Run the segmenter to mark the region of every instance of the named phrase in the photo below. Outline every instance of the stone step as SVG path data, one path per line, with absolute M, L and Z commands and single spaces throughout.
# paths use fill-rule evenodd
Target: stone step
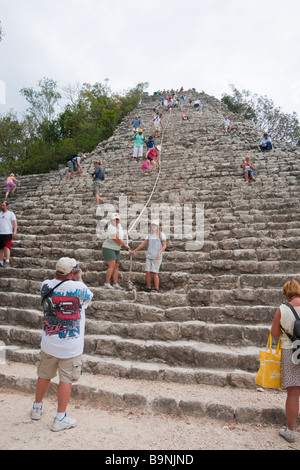
M 202 341 L 206 343 L 212 343 L 226 345 L 250 345 L 261 346 L 266 340 L 270 329 L 269 325 L 254 325 L 228 324 L 224 323 L 217 325 L 211 322 L 183 319 L 172 321 L 168 316 L 168 310 L 142 305 L 133 304 L 128 310 L 122 310 L 122 305 L 116 305 L 114 310 L 118 313 L 113 315 L 113 309 L 111 305 L 103 306 L 101 314 L 98 309 L 95 314 L 88 315 L 86 326 L 86 335 L 97 335 L 118 336 L 124 338 L 143 340 L 164 341 Z M 42 328 L 42 311 L 30 309 L 3 308 L 0 307 L 0 318 L 4 326 L 18 326 L 33 328 Z
M 258 370 L 259 364 L 258 348 L 254 346 L 228 346 L 216 344 L 210 344 L 198 341 L 160 341 L 148 340 L 124 339 L 118 336 L 94 335 L 85 335 L 85 354 L 90 355 L 104 357 L 102 356 L 117 357 L 122 360 L 139 361 L 150 363 L 160 363 L 167 364 L 174 367 L 182 367 L 212 369 L 226 369 L 230 370 L 239 369 L 244 371 L 253 373 Z M 37 330 L 18 326 L 0 325 L 0 339 L 7 345 L 21 345 L 24 347 L 31 347 L 38 348 L 41 340 L 41 332 Z
M 280 242 L 273 241 L 273 246 L 258 248 L 239 248 L 231 250 L 226 250 L 221 248 L 208 250 L 211 244 L 207 244 L 205 250 L 197 251 L 190 250 L 185 253 L 185 260 L 182 259 L 182 254 L 177 254 L 179 247 L 174 252 L 171 246 L 172 242 L 167 242 L 167 249 L 163 256 L 163 262 L 161 266 L 161 271 L 177 272 L 179 268 L 184 271 L 193 273 L 197 272 L 197 267 L 195 263 L 204 263 L 218 261 L 229 262 L 229 267 L 231 262 L 238 265 L 245 260 L 252 262 L 254 266 L 259 266 L 265 263 L 276 261 L 283 264 L 287 261 L 292 261 L 299 258 L 300 252 L 298 239 L 295 237 L 286 241 L 286 247 L 280 246 Z M 30 258 L 34 257 L 36 265 L 40 264 L 42 267 L 45 262 L 45 255 L 49 260 L 56 261 L 58 256 L 71 256 L 89 265 L 89 261 L 92 263 L 98 260 L 98 266 L 101 270 L 106 268 L 106 264 L 103 259 L 101 247 L 100 243 L 97 249 L 89 249 L 70 247 L 70 243 L 64 246 L 48 247 L 44 245 L 37 248 L 32 247 L 29 251 L 27 247 L 22 248 L 17 245 L 12 247 L 11 254 L 17 266 L 27 265 Z M 133 256 L 132 263 L 132 269 L 136 271 L 143 271 L 146 257 L 146 251 L 144 250 Z M 120 263 L 120 270 L 124 269 L 128 271 L 130 267 L 130 254 L 123 249 L 121 251 L 122 259 Z M 134 244 L 129 242 L 132 249 L 140 243 L 140 241 Z M 195 260 L 193 264 L 191 260 Z
M 149 411 L 166 415 L 186 417 L 191 416 L 200 418 L 205 417 L 239 423 L 274 424 L 285 424 L 284 399 L 284 393 L 280 391 L 269 390 L 264 393 L 259 392 L 255 389 L 242 389 L 238 388 L 243 380 L 243 376 L 239 376 L 238 372 L 220 376 L 216 373 L 214 378 L 212 372 L 210 384 L 203 384 L 197 382 L 188 370 L 183 370 L 180 380 L 175 381 L 172 368 L 160 370 L 151 365 L 148 370 L 148 377 L 158 376 L 160 383 L 154 379 L 144 380 L 140 378 L 140 369 L 131 368 L 133 377 L 130 381 L 121 375 L 127 372 L 125 367 L 119 370 L 122 374 L 118 376 L 118 368 L 108 362 L 100 366 L 104 371 L 110 368 L 115 370 L 115 376 L 107 375 L 96 376 L 92 373 L 84 372 L 79 383 L 73 386 L 71 399 L 75 399 L 87 404 L 91 401 L 98 404 L 102 408 L 138 411 Z M 34 365 L 16 362 L 8 361 L 1 367 L 0 380 L 1 387 L 5 389 L 16 390 L 34 395 L 36 380 L 36 369 Z M 53 379 L 53 384 L 48 391 L 48 395 L 56 394 L 57 380 Z M 28 350 L 28 355 L 34 355 L 35 351 Z M 201 379 L 201 369 L 196 379 Z M 182 377 L 186 378 L 186 382 L 182 382 Z M 13 356 L 17 351 L 10 351 Z M 232 387 L 225 386 L 232 383 Z
M 300 273 L 287 275 L 283 273 L 277 274 L 234 274 L 230 275 L 222 274 L 218 276 L 206 273 L 199 273 L 192 270 L 192 274 L 189 277 L 191 288 L 205 289 L 207 287 L 213 286 L 216 291 L 221 290 L 236 289 L 240 288 L 244 289 L 255 288 L 267 289 L 271 288 L 281 289 L 283 285 L 287 280 L 294 279 L 300 283 Z M 47 278 L 52 278 L 55 267 L 51 270 L 45 268 L 41 273 L 39 269 L 33 268 L 22 269 L 22 277 L 26 274 L 26 279 L 19 279 L 21 270 L 13 268 L 5 268 L 5 272 L 1 271 L 0 280 L 0 288 L 7 289 L 14 291 L 20 291 L 34 294 L 38 292 L 43 275 Z M 105 269 L 104 262 L 98 262 L 96 266 L 97 270 L 88 269 L 88 265 L 83 266 L 85 282 L 89 285 L 94 287 L 99 286 L 103 287 L 103 279 L 101 271 Z M 141 264 L 140 273 L 134 270 L 131 279 L 134 283 L 139 282 L 140 289 L 144 288 L 145 283 L 144 264 Z M 128 275 L 129 268 L 124 261 L 121 267 L 122 277 L 125 283 L 124 287 L 127 287 Z M 188 276 L 188 273 L 177 272 L 177 277 L 171 273 L 173 283 L 178 284 Z M 169 284 L 169 290 L 171 290 L 171 284 Z M 184 266 L 187 269 L 186 263 Z M 123 274 L 122 270 L 126 271 Z M 93 269 L 95 269 L 95 262 Z
M 270 305 L 253 304 L 237 305 L 230 304 L 205 306 L 201 304 L 189 305 L 187 296 L 185 292 L 179 293 L 171 291 L 158 295 L 154 293 L 147 294 L 143 292 L 129 292 L 109 291 L 102 288 L 92 288 L 94 297 L 87 314 L 89 318 L 104 321 L 153 322 L 171 321 L 176 322 L 194 321 L 207 322 L 218 324 L 236 323 L 247 326 L 271 323 L 274 315 L 274 302 Z M 11 312 L 15 311 L 20 296 L 20 307 L 24 311 L 29 311 L 33 308 L 40 312 L 42 310 L 37 292 L 39 292 L 40 282 L 36 282 L 34 286 L 30 280 L 23 284 L 23 292 L 14 290 L 10 281 L 3 290 L 3 299 L 10 304 L 5 307 Z M 26 294 L 22 299 L 22 292 Z M 33 292 L 30 297 L 31 287 Z
M 220 289 L 194 288 L 192 284 L 187 292 L 183 291 L 183 296 L 186 297 L 188 305 L 202 305 L 206 306 L 221 305 L 241 305 L 266 304 L 270 305 L 276 303 L 281 300 L 281 290 L 272 288 L 268 289 L 262 288 L 257 288 L 254 290 L 250 288 Z M 161 286 L 162 292 L 156 295 L 159 301 L 161 300 L 162 293 L 173 292 L 170 288 L 171 283 L 169 277 L 165 280 L 165 285 L 163 285 L 164 279 L 161 273 Z M 31 301 L 35 304 L 40 301 L 33 296 L 32 296 L 19 293 L 19 299 L 16 299 L 17 303 L 23 301 L 27 306 Z M 136 279 L 137 286 L 141 289 L 145 287 L 145 276 L 141 272 L 139 282 Z M 3 295 L 7 302 L 11 302 L 15 300 L 14 297 L 15 293 L 5 293 Z M 183 278 L 181 274 L 174 284 L 178 284 L 180 289 L 180 283 L 182 284 Z M 128 279 L 123 278 L 122 273 L 120 273 L 120 282 L 125 284 Z M 9 268 L 5 268 L 5 273 L 10 274 L 8 273 L 14 269 Z M 93 285 L 97 285 L 94 281 Z M 104 292 L 106 289 L 102 288 Z M 154 293 L 150 295 L 153 297 Z

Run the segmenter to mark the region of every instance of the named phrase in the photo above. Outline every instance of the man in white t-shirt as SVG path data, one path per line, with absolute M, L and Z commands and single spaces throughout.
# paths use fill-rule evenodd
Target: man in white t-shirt
M 1 203 L 0 222 L 0 268 L 4 267 L 9 265 L 10 261 L 10 253 L 12 238 L 16 237 L 17 231 L 17 222 L 15 214 L 11 211 L 8 210 L 8 205 L 6 201 Z M 3 263 L 5 258 L 5 264 Z
M 223 130 L 227 133 L 227 132 L 231 132 L 231 131 L 234 126 L 234 125 L 231 121 L 228 116 L 225 116 L 223 122 L 222 121 L 222 126 Z
M 84 346 L 85 310 L 91 301 L 93 294 L 82 281 L 82 272 L 79 268 L 75 259 L 64 257 L 57 261 L 55 278 L 43 282 L 40 289 L 44 314 L 44 326 L 41 344 L 41 358 L 37 368 L 38 376 L 36 388 L 36 393 L 31 415 L 32 419 L 36 420 L 40 419 L 42 410 L 42 401 L 52 379 L 59 371 L 59 383 L 57 391 L 58 407 L 56 416 L 51 431 L 58 431 L 71 428 L 76 426 L 76 420 L 68 417 L 66 411 L 71 392 L 72 384 L 80 378 L 81 370 L 81 357 Z

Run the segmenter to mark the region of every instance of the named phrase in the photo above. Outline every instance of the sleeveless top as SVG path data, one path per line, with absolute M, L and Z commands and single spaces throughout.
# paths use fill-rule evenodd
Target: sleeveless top
M 295 320 L 295 316 L 291 310 L 287 305 L 283 304 L 280 306 L 281 318 L 280 323 L 284 330 L 291 335 L 293 334 L 293 329 Z M 293 349 L 292 342 L 288 336 L 283 332 L 281 337 L 282 341 L 282 348 L 285 349 Z M 300 306 L 294 306 L 294 308 L 299 316 L 300 316 Z

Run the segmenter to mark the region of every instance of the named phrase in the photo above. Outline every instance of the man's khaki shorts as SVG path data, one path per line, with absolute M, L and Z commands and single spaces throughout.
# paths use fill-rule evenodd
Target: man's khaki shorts
M 82 355 L 73 358 L 65 359 L 60 359 L 47 354 L 41 350 L 39 362 L 38 360 L 37 364 L 37 369 L 38 377 L 50 380 L 55 377 L 58 370 L 59 378 L 60 382 L 68 383 L 72 383 L 78 381 L 81 375 Z

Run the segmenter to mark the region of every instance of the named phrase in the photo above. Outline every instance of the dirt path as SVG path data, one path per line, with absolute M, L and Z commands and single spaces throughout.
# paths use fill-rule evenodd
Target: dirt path
M 279 427 L 257 424 L 240 425 L 205 418 L 178 418 L 160 414 L 150 413 L 140 411 L 128 412 L 117 410 L 104 411 L 96 407 L 87 406 L 81 402 L 71 401 L 68 409 L 69 415 L 77 419 L 77 427 L 73 429 L 55 433 L 50 430 L 56 410 L 56 402 L 54 397 L 47 397 L 44 402 L 44 412 L 41 421 L 32 421 L 29 416 L 33 397 L 29 394 L 0 390 L 0 402 L 1 418 L 0 422 L 1 450 L 154 450 L 238 450 L 300 450 L 300 435 L 294 444 L 289 444 L 278 436 Z

